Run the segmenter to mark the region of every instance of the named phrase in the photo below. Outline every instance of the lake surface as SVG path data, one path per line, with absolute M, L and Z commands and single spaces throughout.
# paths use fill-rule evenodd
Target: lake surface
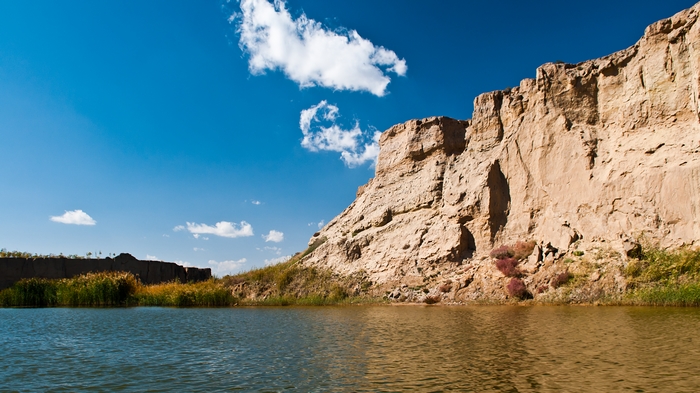
M 0 391 L 295 391 L 304 392 L 493 391 L 516 392 L 540 391 L 597 392 L 620 391 L 643 392 L 700 392 L 700 309 L 669 308 L 502 306 L 446 307 L 394 306 L 184 309 L 160 308 L 92 309 L 0 309 Z

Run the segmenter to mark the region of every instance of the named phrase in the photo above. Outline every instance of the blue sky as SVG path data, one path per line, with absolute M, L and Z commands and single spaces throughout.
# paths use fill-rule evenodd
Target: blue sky
M 567 4 L 557 1 L 509 1 L 495 2 L 386 0 L 320 1 L 289 0 L 274 6 L 264 0 L 224 1 L 8 1 L 0 2 L 0 248 L 48 254 L 129 253 L 141 259 L 152 258 L 211 268 L 219 275 L 257 267 L 304 249 L 311 235 L 353 201 L 357 187 L 372 177 L 377 133 L 409 119 L 440 115 L 463 119 L 471 118 L 473 98 L 480 93 L 518 85 L 522 78 L 534 77 L 537 65 L 558 60 L 574 63 L 608 54 L 634 44 L 648 24 L 693 5 L 693 1 L 592 1 Z

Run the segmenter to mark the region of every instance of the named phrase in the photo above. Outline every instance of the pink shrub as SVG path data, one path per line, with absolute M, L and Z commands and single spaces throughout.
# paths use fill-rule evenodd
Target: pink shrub
M 495 264 L 498 270 L 506 276 L 509 277 L 516 277 L 520 275 L 520 271 L 517 267 L 519 263 L 518 259 L 512 258 L 506 258 L 504 259 L 498 259 Z
M 527 294 L 527 289 L 523 281 L 518 278 L 512 278 L 507 285 L 507 289 L 510 296 L 518 298 L 524 298 Z

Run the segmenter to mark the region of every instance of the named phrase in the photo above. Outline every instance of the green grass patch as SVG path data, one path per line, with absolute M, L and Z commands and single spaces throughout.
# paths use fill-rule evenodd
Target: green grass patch
M 645 247 L 642 252 L 641 258 L 630 260 L 624 270 L 628 285 L 627 299 L 634 304 L 686 306 L 700 306 L 700 250 L 686 247 L 674 250 L 667 250 L 650 247 Z
M 629 292 L 629 296 L 633 304 L 665 306 L 700 306 L 700 284 L 696 283 L 669 285 L 664 286 L 648 287 L 636 289 Z

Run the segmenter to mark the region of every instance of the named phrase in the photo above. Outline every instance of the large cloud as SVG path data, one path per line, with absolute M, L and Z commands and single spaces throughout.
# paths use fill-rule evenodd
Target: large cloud
M 50 219 L 52 221 L 61 223 L 65 224 L 82 225 L 86 225 L 91 226 L 96 224 L 96 221 L 88 215 L 88 214 L 81 210 L 74 210 L 72 211 L 65 211 L 64 215 L 58 216 L 51 216 Z
M 339 112 L 338 106 L 329 104 L 324 100 L 318 104 L 301 111 L 300 118 L 300 128 L 304 136 L 301 145 L 311 151 L 323 150 L 341 152 L 341 159 L 350 167 L 355 167 L 366 162 L 376 163 L 379 151 L 378 141 L 381 133 L 375 130 L 365 131 L 361 130 L 357 121 L 352 129 L 344 129 L 335 122 Z M 323 122 L 330 124 L 327 126 L 313 124 Z
M 390 79 L 387 75 L 388 71 L 403 76 L 407 70 L 406 62 L 394 53 L 363 38 L 354 30 L 330 31 L 314 20 L 307 18 L 305 14 L 294 20 L 282 0 L 275 0 L 273 5 L 266 0 L 240 0 L 241 14 L 232 15 L 231 21 L 238 20 L 239 45 L 249 56 L 249 68 L 252 74 L 261 74 L 268 70 L 282 70 L 288 78 L 296 82 L 302 87 L 320 86 L 340 90 L 367 91 L 378 96 L 383 96 Z
M 209 234 L 224 237 L 232 238 L 253 236 L 253 230 L 251 225 L 244 221 L 239 224 L 223 221 L 221 221 L 212 226 L 187 222 L 187 230 L 194 235 Z

